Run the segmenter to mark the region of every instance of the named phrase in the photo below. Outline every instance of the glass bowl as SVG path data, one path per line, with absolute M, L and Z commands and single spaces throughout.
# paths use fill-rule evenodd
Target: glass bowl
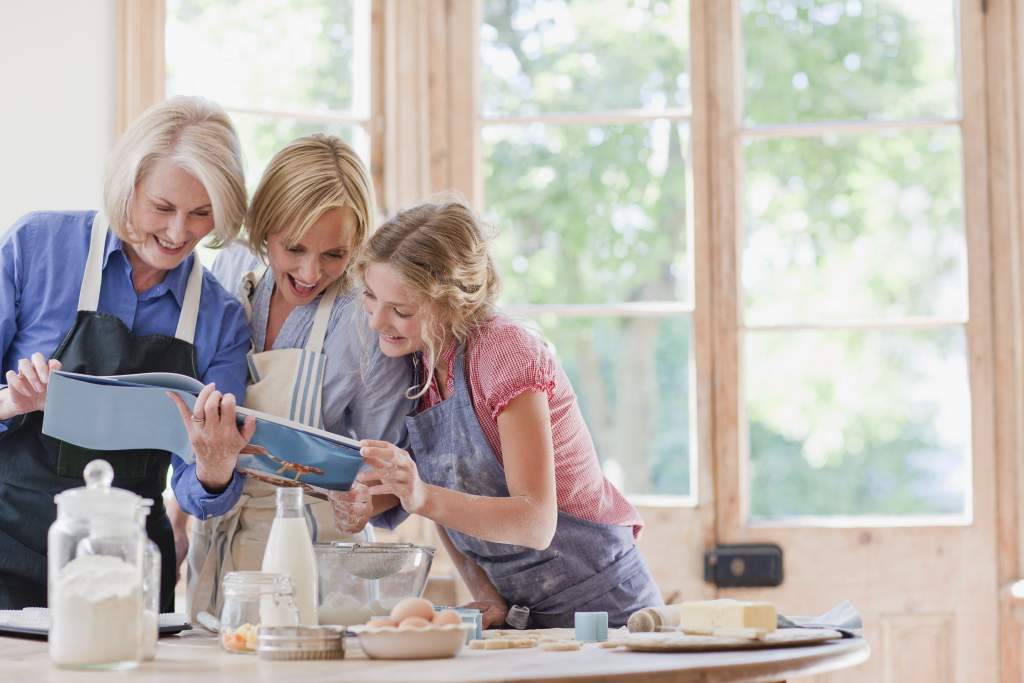
M 319 623 L 323 625 L 349 626 L 364 623 L 372 617 L 388 615 L 395 604 L 404 598 L 421 596 L 426 584 L 435 548 L 404 543 L 356 543 L 334 542 L 314 545 L 317 562 L 320 601 L 318 607 Z

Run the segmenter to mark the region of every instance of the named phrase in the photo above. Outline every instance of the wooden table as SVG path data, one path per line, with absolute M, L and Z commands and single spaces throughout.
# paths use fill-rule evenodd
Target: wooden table
M 121 673 L 68 671 L 55 668 L 48 661 L 47 642 L 0 637 L 0 681 L 39 683 L 145 682 L 254 683 L 498 683 L 517 681 L 536 681 L 586 683 L 769 683 L 800 675 L 811 675 L 854 666 L 868 659 L 870 650 L 864 639 L 847 639 L 816 646 L 729 652 L 675 654 L 661 653 L 641 653 L 604 649 L 591 644 L 576 652 L 547 652 L 534 649 L 481 651 L 464 649 L 455 659 L 407 661 L 376 661 L 366 659 L 354 640 L 347 642 L 346 660 L 310 662 L 278 662 L 261 660 L 255 655 L 228 654 L 220 649 L 217 639 L 205 632 L 191 631 L 159 641 L 157 660 L 142 664 L 137 670 Z

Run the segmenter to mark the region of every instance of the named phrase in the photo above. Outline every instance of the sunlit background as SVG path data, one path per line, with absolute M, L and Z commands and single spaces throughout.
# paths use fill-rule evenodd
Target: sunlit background
M 741 0 L 744 64 L 741 308 L 744 426 L 749 455 L 750 514 L 755 518 L 862 514 L 883 515 L 962 514 L 967 511 L 970 415 L 964 324 L 968 316 L 955 18 L 953 2 Z M 689 497 L 696 452 L 693 334 L 694 291 L 689 8 L 684 0 L 484 0 L 479 35 L 483 208 L 495 231 L 493 247 L 504 279 L 503 305 L 546 334 L 572 379 L 608 476 L 631 496 Z M 296 136 L 320 130 L 339 134 L 370 160 L 370 0 L 169 0 L 167 32 L 167 93 L 208 93 L 230 110 L 242 134 L 250 188 L 274 151 Z M 821 133 L 791 125 L 836 121 L 878 122 L 878 129 Z

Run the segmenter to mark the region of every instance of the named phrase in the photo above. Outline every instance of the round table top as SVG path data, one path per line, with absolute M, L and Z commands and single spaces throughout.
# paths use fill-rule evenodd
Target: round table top
M 627 682 L 662 683 L 765 683 L 856 666 L 869 658 L 870 648 L 862 638 L 838 640 L 819 645 L 743 651 L 690 653 L 643 653 L 586 645 L 581 651 L 553 652 L 531 649 L 509 650 L 463 650 L 456 658 L 433 660 L 368 660 L 353 640 L 346 641 L 346 659 L 339 661 L 264 661 L 255 656 L 224 653 L 213 635 L 191 630 L 178 636 L 160 639 L 156 661 L 144 663 L 136 670 L 118 673 L 118 681 L 172 681 L 214 683 L 242 680 L 299 683 L 495 683 L 526 681 L 589 683 Z M 0 658 L 4 663 L 1 680 L 75 682 L 110 680 L 108 673 L 56 670 L 49 662 L 46 642 L 0 637 Z

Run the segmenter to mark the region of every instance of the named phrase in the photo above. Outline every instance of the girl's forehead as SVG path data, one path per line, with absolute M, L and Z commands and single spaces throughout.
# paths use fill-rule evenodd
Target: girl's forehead
M 412 303 L 415 299 L 396 270 L 389 264 L 385 262 L 374 262 L 367 265 L 365 272 L 366 285 L 374 292 L 378 299 L 391 303 Z

